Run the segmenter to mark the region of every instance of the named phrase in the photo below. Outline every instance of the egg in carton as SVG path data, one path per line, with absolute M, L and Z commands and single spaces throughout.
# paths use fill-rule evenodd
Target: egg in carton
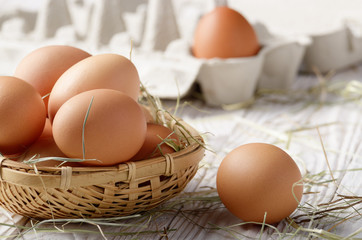
M 200 67 L 196 79 L 200 86 L 207 105 L 216 106 L 235 104 L 250 101 L 254 96 L 256 89 L 287 89 L 291 87 L 296 77 L 307 46 L 310 42 L 308 37 L 291 38 L 280 36 L 276 36 L 270 33 L 263 23 L 254 23 L 253 27 L 258 37 L 259 42 L 262 46 L 260 50 L 256 55 L 248 57 L 232 58 L 228 58 L 224 59 L 220 58 L 204 59 L 195 58 L 191 51 L 191 44 L 185 40 L 179 39 L 171 42 L 166 50 L 166 55 L 171 56 L 183 56 L 199 63 Z
M 191 93 L 196 82 L 200 85 L 205 100 L 208 105 L 215 106 L 234 104 L 251 100 L 254 96 L 256 90 L 261 88 L 276 89 L 287 89 L 292 85 L 300 66 L 306 47 L 309 43 L 309 38 L 290 38 L 271 34 L 263 23 L 255 23 L 253 27 L 257 35 L 259 43 L 263 48 L 255 55 L 250 57 L 232 58 L 223 59 L 219 58 L 207 59 L 196 58 L 191 51 L 192 44 L 190 39 L 181 36 L 174 30 L 179 28 L 173 14 L 172 6 L 167 7 L 169 14 L 159 14 L 157 0 L 152 0 L 155 6 L 151 8 L 152 4 L 148 5 L 147 17 L 150 22 L 145 26 L 143 40 L 140 49 L 134 49 L 134 61 L 139 71 L 141 80 L 152 95 L 162 98 L 172 99 L 181 98 Z M 187 22 L 192 30 L 195 26 L 195 22 L 191 21 Z M 165 36 L 170 40 L 162 46 L 156 43 L 164 42 Z
M 359 21 L 345 18 L 344 24 L 333 30 L 326 33 L 314 34 L 309 35 L 311 39 L 311 44 L 307 47 L 303 63 L 301 69 L 301 71 L 312 72 L 316 69 L 321 72 L 327 72 L 333 70 L 338 71 L 354 65 L 362 61 L 362 26 Z

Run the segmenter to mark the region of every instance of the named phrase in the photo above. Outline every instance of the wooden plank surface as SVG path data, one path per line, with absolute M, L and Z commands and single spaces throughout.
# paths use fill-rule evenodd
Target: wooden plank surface
M 226 154 L 239 145 L 251 142 L 265 142 L 274 144 L 284 149 L 295 159 L 303 174 L 316 174 L 323 171 L 327 171 L 326 178 L 330 182 L 317 186 L 310 183 L 312 194 L 304 194 L 300 208 L 291 217 L 302 214 L 302 209 L 309 204 L 314 206 L 338 199 L 335 194 L 362 197 L 362 101 L 348 102 L 331 94 L 323 104 L 318 95 L 309 95 L 299 99 L 294 96 L 282 96 L 268 95 L 258 99 L 251 107 L 228 111 L 221 108 L 211 108 L 198 101 L 193 99 L 192 105 L 184 104 L 178 110 L 179 116 L 202 133 L 211 151 L 207 151 L 197 174 L 180 196 L 165 203 L 162 207 L 144 214 L 132 220 L 115 221 L 119 224 L 131 224 L 127 227 L 80 223 L 57 224 L 57 230 L 52 223 L 40 225 L 37 230 L 28 231 L 22 238 L 27 239 L 102 239 L 103 235 L 107 239 L 247 239 L 251 238 L 266 239 L 305 239 L 309 233 L 301 231 L 297 232 L 285 220 L 271 227 L 265 227 L 262 232 L 260 225 L 237 226 L 243 222 L 233 216 L 218 199 L 215 189 L 217 168 Z M 306 228 L 324 230 L 342 236 L 346 236 L 362 228 L 361 202 L 353 207 L 320 221 L 308 221 L 299 225 Z M 336 74 L 332 81 L 357 80 L 362 84 L 362 66 Z M 21 216 L 0 212 L 0 223 L 32 226 L 31 222 Z M 294 89 L 305 89 L 315 84 L 317 80 L 313 75 L 300 75 L 295 84 Z M 0 230 L 3 237 L 22 232 L 20 228 L 12 228 L 2 225 Z M 165 107 L 173 107 L 176 103 L 172 101 L 164 101 Z M 333 172 L 336 183 L 332 181 L 328 165 Z M 48 228 L 44 233 L 39 228 Z M 362 232 L 353 237 L 362 237 Z M 344 222 L 340 219 L 352 217 Z M 63 234 L 62 230 L 71 231 Z M 326 155 L 322 152 L 324 147 Z

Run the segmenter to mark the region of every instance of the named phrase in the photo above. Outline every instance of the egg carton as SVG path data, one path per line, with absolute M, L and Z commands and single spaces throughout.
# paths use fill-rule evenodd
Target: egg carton
M 270 44 L 266 43 L 257 55 L 253 57 L 230 59 L 213 59 L 204 61 L 203 65 L 200 71 L 197 79 L 200 84 L 202 90 L 206 101 L 209 105 L 216 105 L 233 104 L 248 101 L 253 98 L 255 91 L 259 89 L 287 89 L 291 87 L 295 79 L 306 47 L 303 43 L 292 41 L 279 41 Z
M 162 98 L 182 97 L 192 90 L 192 86 L 195 82 L 199 83 L 205 100 L 208 105 L 215 106 L 234 104 L 248 101 L 252 99 L 257 89 L 287 89 L 291 87 L 295 79 L 301 63 L 306 47 L 310 43 L 308 38 L 291 39 L 273 36 L 269 33 L 263 24 L 259 23 L 254 25 L 260 42 L 263 46 L 257 55 L 249 57 L 222 59 L 217 58 L 209 59 L 201 59 L 193 57 L 191 50 L 191 44 L 187 41 L 183 39 L 174 40 L 168 46 L 163 56 L 165 62 L 170 64 L 163 71 L 158 67 L 151 67 L 147 73 L 142 72 L 141 77 L 144 81 L 153 82 L 153 85 L 147 84 L 150 88 L 151 93 Z M 162 74 L 155 75 L 155 68 L 159 72 L 167 72 L 167 79 L 162 79 Z M 178 88 L 172 87 L 171 84 L 175 84 L 171 76 L 180 81 L 177 84 Z M 173 71 L 178 72 L 178 77 L 169 73 Z M 181 71 L 190 73 L 182 76 Z M 161 82 L 166 82 L 169 86 L 167 87 Z M 168 89 L 166 95 L 162 89 Z
M 322 72 L 327 72 L 333 70 L 338 71 L 357 64 L 362 61 L 362 25 L 356 21 L 346 19 L 345 23 L 339 28 L 327 33 L 308 35 L 311 39 L 311 44 L 307 47 L 303 63 L 301 67 L 301 71 L 312 72 L 316 70 Z
M 257 55 L 250 57 L 222 59 L 200 59 L 193 56 L 190 50 L 192 41 L 189 34 L 178 35 L 175 31 L 167 30 L 180 28 L 177 24 L 177 19 L 173 13 L 165 14 L 155 14 L 161 10 L 155 7 L 152 21 L 157 28 L 156 32 L 146 26 L 145 32 L 153 36 L 142 39 L 154 44 L 166 36 L 170 41 L 165 49 L 153 47 L 147 49 L 158 53 L 153 55 L 152 61 L 145 61 L 139 65 L 141 79 L 153 95 L 163 98 L 176 98 L 185 96 L 192 91 L 195 83 L 199 83 L 205 101 L 208 105 L 216 106 L 240 103 L 249 101 L 254 97 L 256 90 L 265 88 L 270 89 L 287 89 L 292 86 L 300 67 L 305 51 L 310 39 L 306 37 L 290 38 L 271 34 L 263 23 L 254 23 L 253 25 L 262 48 Z M 194 17 L 187 21 L 191 33 L 195 27 L 198 18 Z
M 194 9 L 192 12 L 189 8 L 202 2 L 190 4 L 188 0 L 184 0 L 184 6 L 181 1 L 177 4 L 178 20 L 170 11 L 168 16 L 158 14 L 159 9 L 154 8 L 152 21 L 157 21 L 157 31 L 148 28 L 144 29 L 153 37 L 142 39 L 154 44 L 166 38 L 170 41 L 165 50 L 166 43 L 163 41 L 163 48 L 155 47 L 148 49 L 155 51 L 164 51 L 162 58 L 162 64 L 156 64 L 156 69 L 162 73 L 155 74 L 149 65 L 146 74 L 141 75 L 143 80 L 152 84 L 152 93 L 163 98 L 183 97 L 192 90 L 192 86 L 196 81 L 200 84 L 206 103 L 215 106 L 244 102 L 252 99 L 257 89 L 287 89 L 291 87 L 300 71 L 306 71 L 313 74 L 317 68 L 320 72 L 326 72 L 330 70 L 341 70 L 359 62 L 362 58 L 362 42 L 361 31 L 362 27 L 350 22 L 343 27 L 329 33 L 299 36 L 295 37 L 289 36 L 277 36 L 270 33 L 263 24 L 257 23 L 253 26 L 263 47 L 256 56 L 244 58 L 222 59 L 196 59 L 190 52 L 192 33 L 198 18 L 204 13 Z M 181 37 L 187 37 L 179 40 L 180 35 L 168 30 L 178 28 L 182 31 Z M 181 18 L 187 23 L 177 25 L 177 21 Z M 180 14 L 184 8 L 188 11 L 184 15 Z M 188 25 L 186 33 L 184 27 Z M 172 6 L 166 9 L 172 10 Z M 141 64 L 139 69 L 143 69 Z M 150 14 L 149 8 L 147 14 Z

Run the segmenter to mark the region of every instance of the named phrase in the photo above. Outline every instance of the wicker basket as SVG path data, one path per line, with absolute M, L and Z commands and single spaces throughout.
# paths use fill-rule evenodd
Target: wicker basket
M 185 136 L 186 131 L 194 136 L 191 141 L 180 151 L 161 157 L 119 164 L 118 166 L 106 167 L 39 167 L 35 168 L 29 165 L 0 157 L 0 206 L 11 212 L 25 216 L 40 219 L 63 218 L 95 218 L 121 216 L 128 215 L 148 210 L 175 196 L 182 191 L 195 174 L 198 168 L 198 164 L 204 155 L 204 148 L 198 142 L 203 140 L 190 126 L 183 122 L 182 125 L 173 123 L 173 130 L 180 136 Z

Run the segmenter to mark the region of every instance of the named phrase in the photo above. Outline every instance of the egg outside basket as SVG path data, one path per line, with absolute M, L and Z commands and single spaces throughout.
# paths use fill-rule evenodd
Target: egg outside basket
M 0 206 L 11 212 L 25 216 L 39 219 L 66 218 L 97 218 L 129 215 L 151 209 L 172 198 L 182 191 L 198 170 L 198 165 L 204 154 L 204 148 L 202 144 L 202 139 L 195 130 L 185 123 L 172 120 L 173 130 L 180 136 L 185 137 L 186 131 L 192 138 L 183 149 L 177 152 L 160 157 L 132 162 L 125 163 L 110 167 L 34 167 L 34 166 L 0 157 Z

